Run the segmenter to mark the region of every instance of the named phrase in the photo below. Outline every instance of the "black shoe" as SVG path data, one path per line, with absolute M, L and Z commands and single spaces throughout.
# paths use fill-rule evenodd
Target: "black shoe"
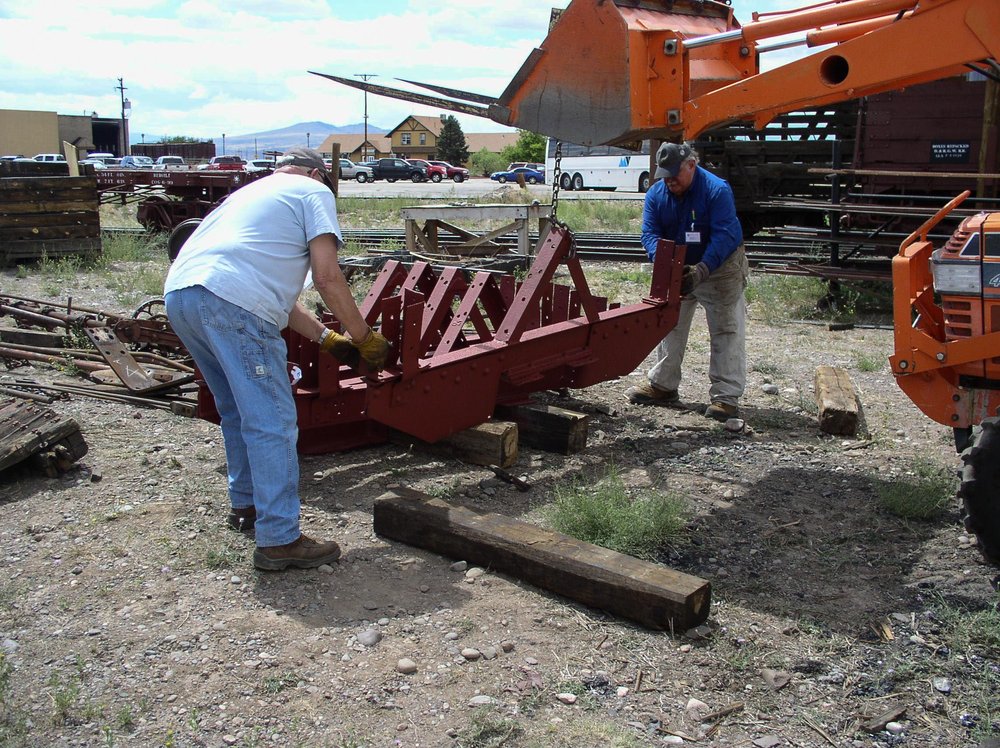
M 245 535 L 252 536 L 255 534 L 255 530 L 256 510 L 254 506 L 243 508 L 232 508 L 228 517 L 227 522 L 229 527 Z

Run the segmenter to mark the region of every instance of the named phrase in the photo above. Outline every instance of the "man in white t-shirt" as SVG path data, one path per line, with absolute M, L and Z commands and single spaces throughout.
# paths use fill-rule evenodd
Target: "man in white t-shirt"
M 235 191 L 198 226 L 169 270 L 164 289 L 167 314 L 173 328 L 191 354 L 214 397 L 221 420 L 227 459 L 231 527 L 256 536 L 255 566 L 262 569 L 311 568 L 338 560 L 341 551 L 335 541 L 317 542 L 303 535 L 299 528 L 299 512 L 296 409 L 286 370 L 287 348 L 279 332 L 286 326 L 320 344 L 321 349 L 344 359 L 363 359 L 373 370 L 383 367 L 389 344 L 364 321 L 339 266 L 336 254 L 342 242 L 331 181 L 320 154 L 313 149 L 295 148 L 277 160 L 275 173 Z M 351 338 L 330 331 L 297 300 L 309 270 L 317 291 Z

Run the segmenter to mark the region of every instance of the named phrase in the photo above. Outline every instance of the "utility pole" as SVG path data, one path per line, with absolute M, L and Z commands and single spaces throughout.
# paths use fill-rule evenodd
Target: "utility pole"
M 128 138 L 126 114 L 126 109 L 131 107 L 124 95 L 124 91 L 128 89 L 123 84 L 123 78 L 118 78 L 119 85 L 115 89 L 120 91 L 121 100 L 122 148 L 122 156 L 130 155 L 130 151 L 128 142 Z
M 226 138 L 225 133 L 222 133 L 222 154 L 220 155 L 226 155 L 225 138 Z
M 368 91 L 364 90 L 364 141 L 362 147 L 362 155 L 361 160 L 363 164 L 367 160 L 368 152 L 368 118 L 367 97 Z M 370 79 L 377 76 L 374 74 L 355 74 L 355 77 L 359 77 L 366 82 Z

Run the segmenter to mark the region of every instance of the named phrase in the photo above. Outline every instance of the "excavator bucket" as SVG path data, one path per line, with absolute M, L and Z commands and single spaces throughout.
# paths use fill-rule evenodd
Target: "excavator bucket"
M 707 45 L 683 53 L 677 40 L 689 40 L 740 29 L 729 5 L 711 0 L 677 0 L 673 2 L 634 0 L 575 0 L 560 15 L 539 48 L 533 51 L 489 112 L 491 120 L 579 144 L 629 144 L 649 138 L 669 139 L 678 137 L 684 102 L 758 73 L 752 45 Z

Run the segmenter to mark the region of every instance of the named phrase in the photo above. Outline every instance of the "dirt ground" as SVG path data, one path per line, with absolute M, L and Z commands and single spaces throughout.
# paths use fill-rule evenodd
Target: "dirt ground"
M 986 566 L 961 524 L 957 503 L 932 522 L 904 521 L 880 508 L 879 485 L 917 480 L 921 465 L 956 468 L 951 432 L 925 418 L 897 388 L 886 362 L 893 341 L 889 329 L 833 330 L 804 322 L 772 325 L 751 305 L 748 390 L 742 406 L 746 429 L 735 434 L 699 414 L 707 396 L 707 338 L 701 316 L 692 335 L 681 393 L 692 409 L 643 408 L 621 396 L 643 373 L 564 396 L 546 392 L 538 399 L 590 415 L 588 448 L 571 457 L 522 448 L 513 471 L 533 486 L 523 494 L 485 469 L 393 445 L 302 459 L 303 530 L 341 543 L 345 556 L 332 570 L 262 573 L 252 569 L 252 542 L 227 529 L 223 442 L 217 426 L 160 411 L 75 396 L 50 407 L 77 420 L 91 450 L 67 475 L 52 479 L 19 469 L 0 475 L 0 746 L 659 746 L 962 746 L 1000 739 L 1000 631 L 988 648 L 956 637 L 954 620 L 996 613 L 995 569 Z M 456 570 L 457 561 L 380 538 L 372 531 L 372 502 L 392 486 L 403 485 L 476 509 L 536 520 L 557 486 L 579 477 L 595 481 L 614 467 L 631 486 L 674 492 L 690 502 L 689 534 L 663 555 L 665 564 L 711 581 L 713 602 L 707 627 L 684 634 L 652 632 L 491 571 Z M 811 383 L 819 363 L 846 368 L 860 393 L 865 422 L 857 437 L 831 437 L 817 430 Z M 0 291 L 50 299 L 30 277 L 4 271 Z M 106 305 L 95 282 L 68 290 L 79 305 Z M 2 376 L 66 379 L 59 371 L 19 368 Z M 413 661 L 415 673 L 398 672 L 403 658 Z

